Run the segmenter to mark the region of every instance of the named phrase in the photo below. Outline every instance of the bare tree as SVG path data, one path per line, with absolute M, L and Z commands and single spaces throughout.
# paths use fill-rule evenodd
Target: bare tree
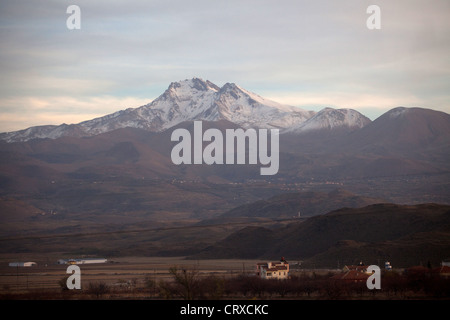
M 195 269 L 189 270 L 185 268 L 178 269 L 177 267 L 171 267 L 169 273 L 173 276 L 175 283 L 175 288 L 174 288 L 181 297 L 186 300 L 191 300 L 195 298 L 199 293 L 199 289 L 198 270 Z
M 68 290 L 67 285 L 67 280 L 69 277 L 69 275 L 64 276 L 62 279 L 61 278 L 58 282 L 58 284 L 63 291 Z
M 108 285 L 104 282 L 90 282 L 88 287 L 88 291 L 91 295 L 92 294 L 96 295 L 97 299 L 98 299 L 104 294 L 108 293 L 110 289 Z

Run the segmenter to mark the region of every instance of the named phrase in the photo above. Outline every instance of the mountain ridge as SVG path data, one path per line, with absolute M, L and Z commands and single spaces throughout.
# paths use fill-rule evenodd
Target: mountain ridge
M 324 122 L 331 123 L 338 127 L 352 126 L 357 122 L 359 127 L 368 123 L 369 119 L 355 110 L 341 109 L 333 114 L 332 108 L 326 108 L 320 112 L 308 111 L 301 108 L 282 104 L 262 97 L 243 88 L 233 83 L 227 83 L 220 87 L 208 80 L 204 81 L 200 78 L 193 78 L 176 82 L 172 82 L 162 94 L 150 103 L 139 107 L 120 110 L 104 116 L 74 124 L 48 125 L 36 126 L 16 131 L 0 133 L 0 140 L 8 142 L 22 142 L 34 139 L 48 138 L 53 139 L 65 136 L 82 137 L 95 135 L 126 127 L 139 128 L 153 132 L 160 132 L 168 129 L 184 121 L 202 120 L 209 121 L 228 120 L 244 128 L 276 128 L 282 130 L 297 127 L 319 114 Z M 331 118 L 336 117 L 342 117 L 344 110 L 358 120 L 352 122 Z
M 433 109 L 396 107 L 388 111 L 373 121 L 354 109 L 344 108 L 337 109 L 326 107 L 317 112 L 305 110 L 301 108 L 282 104 L 264 98 L 233 83 L 226 83 L 221 88 L 210 81 L 199 78 L 193 78 L 171 83 L 161 95 L 149 103 L 140 107 L 121 110 L 99 117 L 74 124 L 48 125 L 35 126 L 16 131 L 0 133 L 0 141 L 10 142 L 23 142 L 35 139 L 54 139 L 67 136 L 72 137 L 88 137 L 128 127 L 142 129 L 152 132 L 162 132 L 183 122 L 196 120 L 211 121 L 227 120 L 243 128 L 278 128 L 282 134 L 307 135 L 330 135 L 355 132 L 359 135 L 371 135 L 374 145 L 378 143 L 375 139 L 377 132 L 373 133 L 369 129 L 377 125 L 381 128 L 371 130 L 384 131 L 380 122 L 387 126 L 389 130 L 399 135 L 400 128 L 395 122 L 407 121 L 412 118 L 415 122 L 424 121 L 427 117 L 424 111 Z M 417 134 L 422 134 L 425 138 L 432 134 L 431 130 L 416 131 L 405 124 L 405 128 L 413 136 L 417 138 Z M 440 114 L 443 119 L 437 131 L 442 133 L 445 129 L 450 116 L 443 112 L 434 111 Z M 408 134 L 403 134 L 403 140 L 407 141 Z M 388 126 L 389 121 L 395 124 Z M 351 143 L 359 143 L 353 139 Z

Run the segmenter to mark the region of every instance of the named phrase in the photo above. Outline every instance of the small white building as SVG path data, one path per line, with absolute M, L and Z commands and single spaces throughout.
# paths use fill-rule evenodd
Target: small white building
M 274 262 L 258 263 L 256 266 L 256 275 L 264 279 L 287 279 L 289 276 L 289 265 L 285 259 L 281 258 L 282 259 L 278 262 Z
M 10 262 L 9 265 L 11 267 L 29 267 L 33 266 L 38 264 L 35 262 Z
M 388 270 L 392 270 L 392 266 L 389 261 L 386 261 L 385 264 L 385 269 Z
M 84 258 L 80 259 L 69 259 L 67 260 L 61 259 L 56 262 L 59 264 L 77 264 L 75 265 L 84 264 L 93 264 L 106 263 L 107 261 L 107 259 L 103 258 Z

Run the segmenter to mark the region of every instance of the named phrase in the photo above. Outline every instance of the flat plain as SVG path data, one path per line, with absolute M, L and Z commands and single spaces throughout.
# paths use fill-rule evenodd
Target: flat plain
M 171 276 L 169 270 L 174 267 L 197 272 L 199 277 L 206 276 L 236 276 L 240 274 L 248 274 L 254 272 L 257 260 L 222 259 L 210 260 L 189 260 L 182 257 L 117 257 L 105 263 L 80 265 L 82 289 L 92 282 L 96 283 L 101 282 L 106 284 L 110 287 L 125 288 L 133 289 L 146 287 L 149 279 L 157 283 L 162 280 L 170 280 Z M 65 277 L 71 275 L 66 273 L 68 265 L 57 264 L 57 255 L 42 256 L 37 259 L 29 259 L 20 261 L 32 261 L 38 264 L 30 267 L 10 267 L 7 263 L 19 260 L 3 255 L 0 259 L 0 294 L 23 293 L 32 290 L 36 292 L 61 289 L 60 283 Z

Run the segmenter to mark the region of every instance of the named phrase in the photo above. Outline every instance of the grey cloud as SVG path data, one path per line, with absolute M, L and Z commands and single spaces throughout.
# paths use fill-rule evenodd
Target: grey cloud
M 154 97 L 171 82 L 195 76 L 203 77 L 219 84 L 230 81 L 238 83 L 261 94 L 268 88 L 277 88 L 297 94 L 303 90 L 319 95 L 331 92 L 378 94 L 386 96 L 415 96 L 423 102 L 438 105 L 448 97 L 450 62 L 448 56 L 450 45 L 448 35 L 450 27 L 447 17 L 450 4 L 447 0 L 421 1 L 398 1 L 376 0 L 382 10 L 382 31 L 369 31 L 365 26 L 367 15 L 365 10 L 371 1 L 352 0 L 342 1 L 180 1 L 98 1 L 76 0 L 81 9 L 82 23 L 80 31 L 69 31 L 65 26 L 67 2 L 54 0 L 16 1 L 9 0 L 0 2 L 0 34 L 2 45 L 0 56 L 0 96 L 28 95 L 33 96 L 70 95 L 82 99 L 86 96 L 106 95 Z

